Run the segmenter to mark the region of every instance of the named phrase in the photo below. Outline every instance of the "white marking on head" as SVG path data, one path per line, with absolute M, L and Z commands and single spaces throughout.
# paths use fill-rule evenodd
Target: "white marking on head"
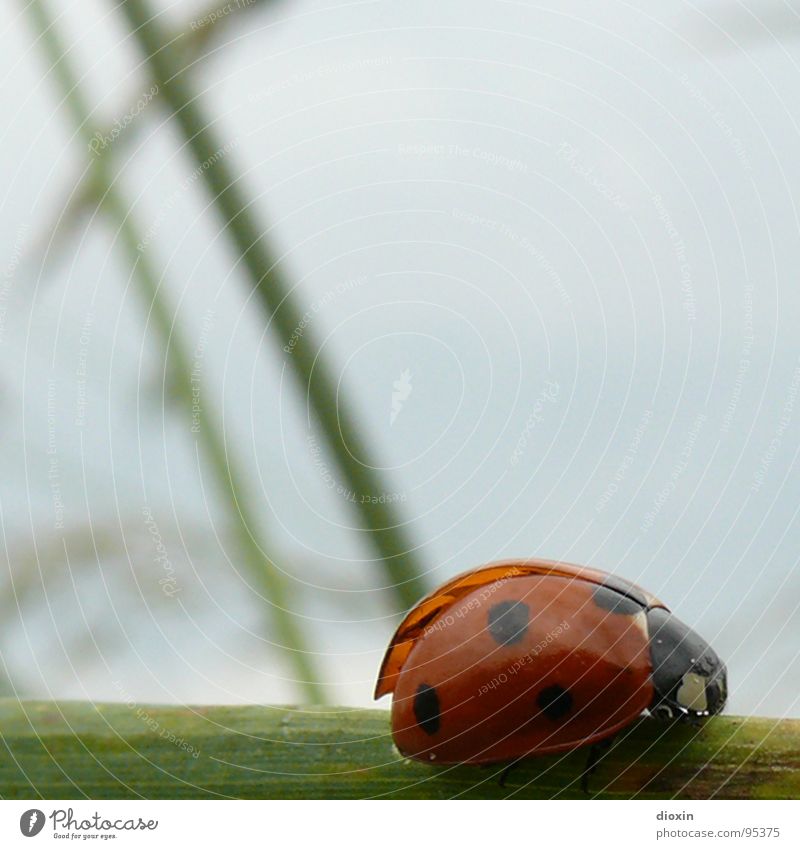
M 677 698 L 678 704 L 690 710 L 702 712 L 708 709 L 706 690 L 707 679 L 703 676 L 691 672 L 684 675 L 681 685 L 677 692 Z

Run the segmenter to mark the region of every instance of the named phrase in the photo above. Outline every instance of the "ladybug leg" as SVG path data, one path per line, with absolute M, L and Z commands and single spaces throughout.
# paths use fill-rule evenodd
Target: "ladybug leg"
M 499 787 L 505 787 L 508 776 L 514 767 L 515 767 L 523 760 L 522 756 L 508 763 L 502 771 L 498 780 Z
M 615 737 L 611 737 L 594 744 L 589 749 L 585 768 L 581 776 L 581 790 L 587 795 L 589 795 L 589 778 L 595 773 L 600 761 L 612 744 Z

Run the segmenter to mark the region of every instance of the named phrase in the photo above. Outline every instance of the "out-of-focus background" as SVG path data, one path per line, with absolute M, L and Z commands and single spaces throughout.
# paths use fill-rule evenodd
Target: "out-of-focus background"
M 729 664 L 732 712 L 800 716 L 800 574 L 798 570 L 800 319 L 800 9 L 791 2 L 544 2 L 234 0 L 216 4 L 159 0 L 160 26 L 186 40 L 207 38 L 187 63 L 194 91 L 224 144 L 217 157 L 239 175 L 288 282 L 372 452 L 384 490 L 414 546 L 428 586 L 490 559 L 533 555 L 599 566 L 644 584 L 707 638 Z M 377 666 L 402 609 L 326 444 L 280 342 L 255 302 L 203 175 L 160 95 L 149 100 L 150 70 L 123 14 L 104 0 L 43 0 L 65 46 L 122 194 L 193 365 L 191 376 L 173 371 L 113 217 L 77 190 L 97 154 L 79 133 L 26 0 L 6 11 L 0 37 L 0 534 L 0 675 L 4 692 L 30 697 L 181 702 L 290 702 L 302 699 L 263 600 L 243 567 L 229 494 L 209 470 L 198 436 L 213 416 L 242 475 L 248 510 L 287 586 L 287 609 L 307 640 L 329 703 L 369 704 Z M 181 404 L 175 381 L 193 386 L 194 411 Z

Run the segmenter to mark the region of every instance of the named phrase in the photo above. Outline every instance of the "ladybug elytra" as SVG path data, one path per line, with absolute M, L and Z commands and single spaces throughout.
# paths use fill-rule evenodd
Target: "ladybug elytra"
M 391 734 L 403 756 L 440 763 L 494 763 L 565 751 L 607 740 L 646 711 L 665 717 L 697 719 L 721 712 L 727 697 L 726 667 L 706 642 L 674 616 L 658 599 L 624 579 L 593 569 L 545 560 L 499 562 L 459 575 L 419 602 L 405 618 L 391 641 L 380 670 L 374 698 L 393 693 Z

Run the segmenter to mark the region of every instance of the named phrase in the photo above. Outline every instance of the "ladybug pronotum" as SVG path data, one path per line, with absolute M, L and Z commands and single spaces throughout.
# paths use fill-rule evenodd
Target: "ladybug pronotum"
M 496 563 L 459 575 L 419 602 L 399 626 L 383 659 L 374 698 L 393 693 L 391 734 L 402 755 L 435 763 L 496 763 L 569 750 L 607 740 L 646 711 L 662 717 L 697 719 L 721 712 L 728 692 L 725 665 L 707 643 L 674 616 L 662 602 L 630 582 L 598 570 L 554 562 L 535 560 Z

